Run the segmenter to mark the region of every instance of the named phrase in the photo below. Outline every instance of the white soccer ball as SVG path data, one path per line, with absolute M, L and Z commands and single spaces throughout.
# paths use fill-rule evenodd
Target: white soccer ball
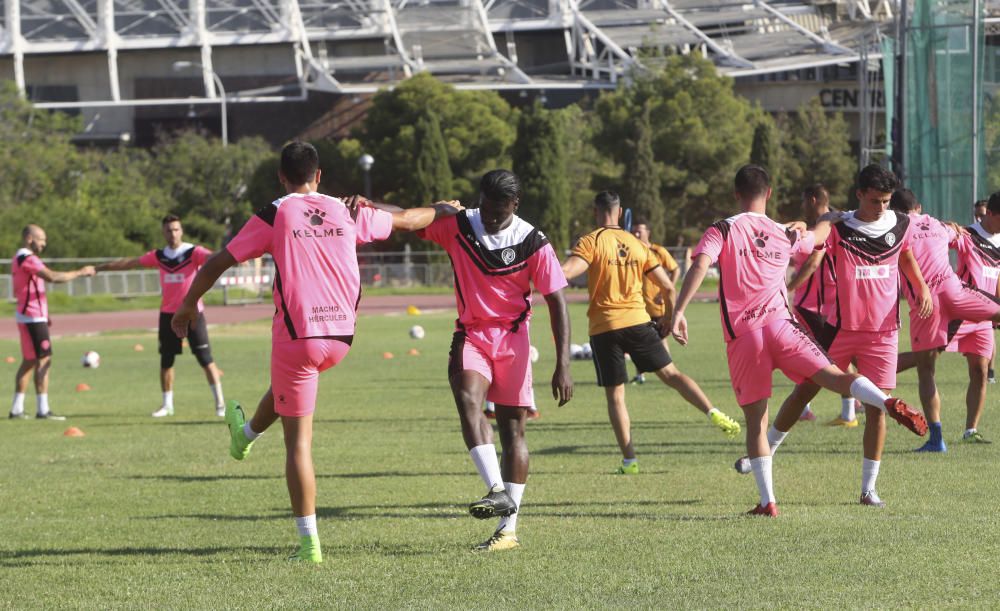
M 534 363 L 538 361 L 539 357 L 539 353 L 536 347 L 530 345 L 529 350 L 529 357 L 531 362 Z
M 410 337 L 414 339 L 423 339 L 425 336 L 425 331 L 423 327 L 419 325 L 415 325 L 410 328 L 409 333 Z
M 582 345 L 582 359 L 591 359 L 593 355 L 591 346 L 589 342 Z
M 583 348 L 580 344 L 570 344 L 570 355 L 571 359 L 576 360 L 582 360 Z
M 84 367 L 89 368 L 98 368 L 100 365 L 100 356 L 97 352 L 93 351 L 86 351 L 81 358 L 81 363 Z

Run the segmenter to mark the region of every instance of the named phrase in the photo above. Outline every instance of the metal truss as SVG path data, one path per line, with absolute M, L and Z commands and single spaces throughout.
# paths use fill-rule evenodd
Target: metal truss
M 420 71 L 430 72 L 463 89 L 554 89 L 610 87 L 644 65 L 645 52 L 651 49 L 661 54 L 698 52 L 712 59 L 723 73 L 742 76 L 859 60 L 859 53 L 809 29 L 766 0 L 722 1 L 708 0 L 702 5 L 686 0 L 4 0 L 0 27 L 0 56 L 12 59 L 14 81 L 21 92 L 26 91 L 25 58 L 32 56 L 95 52 L 105 53 L 109 86 L 104 99 L 37 104 L 49 108 L 131 105 L 219 103 L 214 74 L 213 52 L 221 48 L 271 44 L 293 53 L 295 93 L 284 88 L 236 92 L 226 96 L 230 102 L 260 102 L 305 99 L 309 90 L 343 93 L 366 93 L 393 86 Z M 119 53 L 162 49 L 198 49 L 204 96 L 197 98 L 123 99 L 120 88 Z M 518 62 L 516 33 L 541 30 L 562 32 L 569 74 L 530 77 Z M 890 0 L 879 0 L 873 11 L 866 0 L 850 0 L 851 15 L 866 20 L 891 11 Z M 769 38 L 788 42 L 786 49 L 772 50 Z M 494 36 L 506 41 L 506 48 L 499 49 Z

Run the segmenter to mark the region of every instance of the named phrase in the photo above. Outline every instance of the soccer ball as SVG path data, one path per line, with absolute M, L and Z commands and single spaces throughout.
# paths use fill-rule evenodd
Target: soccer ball
M 589 342 L 582 345 L 582 349 L 581 358 L 584 359 L 592 359 L 592 350 L 591 346 Z
M 410 337 L 414 339 L 423 339 L 425 336 L 425 331 L 423 327 L 419 325 L 415 325 L 410 328 L 409 333 Z
M 580 360 L 584 357 L 582 356 L 583 350 L 582 346 L 578 344 L 570 344 L 570 355 L 571 359 L 576 360 Z
M 84 367 L 89 368 L 98 368 L 100 365 L 100 356 L 97 352 L 93 351 L 86 351 L 81 358 L 81 363 Z
M 531 362 L 534 363 L 538 361 L 539 357 L 539 353 L 536 347 L 530 345 L 529 350 L 529 357 Z

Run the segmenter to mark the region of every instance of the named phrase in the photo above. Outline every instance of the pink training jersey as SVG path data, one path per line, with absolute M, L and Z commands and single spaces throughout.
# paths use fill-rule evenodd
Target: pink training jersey
M 991 295 L 995 295 L 998 279 L 1000 275 L 1000 234 L 992 234 L 988 232 L 978 222 L 966 228 L 969 233 L 958 236 L 952 245 L 956 250 L 958 255 L 958 275 L 965 282 Z
M 940 221 L 926 214 L 909 216 L 912 227 L 910 235 L 910 243 L 911 249 L 926 283 L 932 292 L 937 292 L 940 287 L 944 286 L 944 281 L 956 275 L 950 264 L 949 253 L 949 246 L 958 237 L 954 230 Z M 916 309 L 916 290 L 903 275 L 899 273 L 899 278 L 904 288 L 904 292 L 911 309 Z
M 437 243 L 446 250 L 454 267 L 456 300 L 459 316 L 456 326 L 463 328 L 491 325 L 507 326 L 516 331 L 520 323 L 529 320 L 531 312 L 531 283 L 544 296 L 568 286 L 553 248 L 542 232 L 515 215 L 508 227 L 495 234 L 485 232 L 479 209 L 467 209 L 454 216 L 440 219 L 418 233 L 420 237 Z
M 693 258 L 703 254 L 708 256 L 713 264 L 718 261 L 720 270 L 719 293 L 721 317 L 727 342 L 766 325 L 774 320 L 792 318 L 788 310 L 785 278 L 791 256 L 811 252 L 814 245 L 811 231 L 801 235 L 761 214 L 747 212 L 715 223 L 708 229 L 693 252 Z
M 851 331 L 885 332 L 899 330 L 899 298 L 898 261 L 901 253 L 909 250 L 914 225 L 907 215 L 889 209 L 876 221 L 866 223 L 855 218 L 855 212 L 848 212 L 833 227 L 825 245 L 826 256 L 832 258 L 837 280 L 836 315 L 833 322 L 839 328 Z
M 48 322 L 48 311 L 44 280 L 36 275 L 45 267 L 41 259 L 30 250 L 26 248 L 20 248 L 16 253 L 12 261 L 12 273 L 13 289 L 17 307 L 15 314 L 16 322 L 21 323 Z
M 313 192 L 306 194 L 291 194 L 275 201 L 257 212 L 226 247 L 235 260 L 243 261 L 270 253 L 275 263 L 273 298 L 276 309 L 272 327 L 272 341 L 318 338 L 339 339 L 354 335 L 361 288 L 356 251 L 357 245 L 388 238 L 392 229 L 392 214 L 367 207 L 359 207 L 355 218 L 339 199 Z
M 182 243 L 177 249 L 173 249 L 168 246 L 162 249 L 150 251 L 140 257 L 139 264 L 145 267 L 155 267 L 159 269 L 161 291 L 162 295 L 160 311 L 166 313 L 174 313 L 181 305 L 198 271 L 213 252 L 201 246 L 197 246 L 187 243 Z M 205 307 L 200 299 L 197 306 L 200 313 Z
M 832 263 L 828 258 L 824 257 L 821 261 L 819 266 L 803 285 L 799 286 L 796 290 L 793 297 L 793 305 L 798 308 L 819 314 L 829 321 L 835 312 L 836 296 L 836 278 Z M 801 268 L 813 251 L 803 249 L 795 252 L 791 258 L 791 265 L 795 267 L 796 271 Z

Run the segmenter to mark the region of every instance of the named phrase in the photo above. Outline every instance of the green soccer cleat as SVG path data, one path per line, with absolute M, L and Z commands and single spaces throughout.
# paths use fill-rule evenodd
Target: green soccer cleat
M 991 444 L 992 442 L 984 438 L 980 432 L 976 431 L 972 431 L 963 435 L 962 443 L 973 444 Z
M 617 472 L 618 474 L 629 475 L 635 475 L 639 474 L 639 465 L 637 461 L 627 466 L 623 464 L 618 467 Z
M 243 431 L 243 427 L 246 421 L 242 407 L 236 400 L 229 400 L 226 405 L 225 420 L 229 430 L 231 439 L 230 448 L 230 455 L 237 460 L 243 460 L 249 453 L 254 442 L 248 439 Z
M 728 438 L 733 439 L 740 434 L 741 430 L 740 424 L 717 409 L 710 414 L 710 419 L 713 424 L 725 433 Z
M 291 561 L 309 562 L 318 564 L 323 562 L 320 540 L 316 535 L 307 535 L 301 537 L 299 550 L 288 558 Z

